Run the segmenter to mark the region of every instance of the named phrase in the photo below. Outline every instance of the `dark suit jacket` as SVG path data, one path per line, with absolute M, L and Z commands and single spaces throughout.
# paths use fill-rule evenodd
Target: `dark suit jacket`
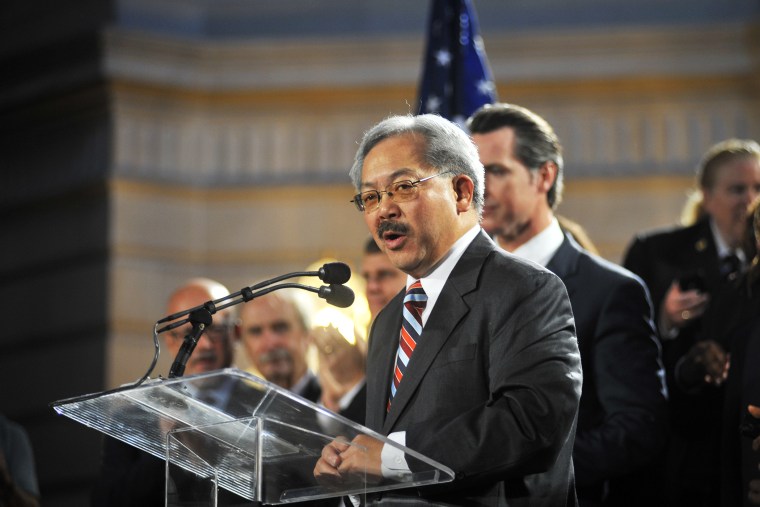
M 752 449 L 752 438 L 740 433 L 739 428 L 748 419 L 746 407 L 750 404 L 760 406 L 760 323 L 758 300 L 756 298 L 753 316 L 744 321 L 745 325 L 736 330 L 731 367 L 727 381 L 722 442 L 721 470 L 722 474 L 721 489 L 721 506 L 726 507 L 748 506 L 753 505 L 748 498 L 750 480 L 760 479 L 760 453 Z
M 672 432 L 665 465 L 669 501 L 695 505 L 714 505 L 718 503 L 719 467 L 719 448 L 723 399 L 723 389 L 705 385 L 697 392 L 688 392 L 675 380 L 675 366 L 703 334 L 701 329 L 708 326 L 704 318 L 693 320 L 690 325 L 680 329 L 675 339 L 662 339 L 663 358 L 668 386 L 671 427 Z M 714 297 L 721 289 L 723 283 L 720 273 L 717 249 L 710 229 L 709 220 L 705 218 L 691 226 L 660 230 L 636 236 L 625 256 L 624 266 L 640 276 L 650 289 L 657 319 L 659 319 L 660 308 L 670 284 L 676 279 L 697 273 L 703 278 L 706 292 Z
M 482 231 L 466 250 L 449 277 L 430 316 L 386 416 L 386 405 L 401 324 L 402 294 L 393 299 L 378 316 L 371 331 L 368 362 L 367 426 L 383 434 L 406 431 L 406 446 L 455 470 L 455 481 L 443 485 L 368 498 L 369 503 L 401 504 L 399 493 L 415 504 L 494 506 L 560 506 L 576 504 L 571 454 L 582 376 L 570 305 L 564 286 L 555 275 L 531 263 L 502 252 Z
M 719 310 L 723 316 L 722 327 L 714 326 L 712 331 L 716 336 L 720 336 L 730 343 L 731 355 L 731 365 L 725 387 L 721 466 L 722 477 L 721 486 L 721 507 L 749 506 L 748 485 L 751 479 L 760 479 L 758 467 L 760 460 L 760 454 L 752 449 L 752 438 L 741 434 L 739 430 L 740 426 L 753 418 L 747 416 L 747 405 L 752 404 L 760 407 L 760 312 L 760 279 L 756 279 L 751 284 L 748 276 L 744 276 L 735 287 L 720 294 L 722 298 Z
M 659 318 L 661 304 L 673 280 L 690 275 L 697 274 L 702 275 L 707 293 L 712 293 L 722 285 L 717 250 L 708 219 L 704 218 L 690 227 L 681 227 L 662 229 L 637 235 L 629 247 L 624 258 L 624 266 L 641 277 L 649 288 L 655 311 L 655 315 Z M 692 326 L 698 325 L 700 321 L 696 320 Z
M 301 391 L 302 392 L 296 393 L 302 397 L 312 402 L 316 402 L 320 399 L 322 390 L 318 379 L 315 375 L 311 375 L 308 380 L 308 381 Z
M 547 267 L 564 281 L 572 305 L 582 362 L 584 378 L 573 457 L 578 495 L 581 505 L 601 505 L 604 498 L 608 505 L 651 505 L 651 499 L 642 495 L 647 486 L 636 479 L 650 468 L 664 446 L 667 433 L 667 410 L 663 370 L 660 349 L 652 319 L 652 307 L 647 290 L 642 281 L 630 272 L 585 251 L 567 235 Z

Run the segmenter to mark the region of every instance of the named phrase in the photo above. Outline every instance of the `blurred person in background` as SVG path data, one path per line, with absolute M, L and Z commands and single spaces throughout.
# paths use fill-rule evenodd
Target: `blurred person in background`
M 731 364 L 725 385 L 721 472 L 721 505 L 725 507 L 760 505 L 760 327 L 760 254 L 756 254 L 747 270 L 736 284 L 730 285 L 720 292 L 708 312 L 710 328 L 706 335 L 730 344 Z M 751 204 L 748 220 L 747 239 L 760 249 L 760 197 Z
M 573 311 L 584 376 L 573 455 L 578 498 L 581 506 L 621 505 L 657 505 L 659 492 L 652 488 L 651 471 L 665 444 L 667 428 L 666 398 L 660 352 L 652 319 L 652 307 L 646 287 L 640 279 L 628 271 L 586 251 L 574 239 L 581 229 L 573 225 L 573 232 L 564 231 L 555 210 L 562 197 L 563 177 L 563 160 L 560 142 L 549 123 L 528 109 L 510 103 L 482 106 L 469 120 L 468 126 L 486 172 L 485 201 L 482 225 L 505 250 L 541 265 L 558 275 L 566 286 Z
M 281 289 L 256 298 L 240 306 L 236 331 L 249 360 L 264 379 L 299 395 L 312 402 L 318 401 L 322 392 L 317 376 L 307 363 L 307 353 L 310 343 L 310 327 L 308 311 L 300 300 L 296 289 Z
M 310 340 L 313 345 L 307 359 L 317 374 L 322 391 L 319 403 L 332 411 L 360 424 L 365 424 L 366 389 L 365 375 L 367 347 L 367 330 L 370 319 L 371 304 L 363 294 L 364 289 L 357 277 L 352 277 L 345 285 L 353 291 L 355 296 L 354 303 L 346 308 L 342 308 L 331 305 L 321 298 L 309 298 L 307 306 L 310 318 Z M 377 276 L 381 269 L 380 259 L 371 259 L 368 265 L 363 263 L 363 275 L 365 265 L 382 286 L 386 280 L 386 276 Z M 329 258 L 323 258 L 307 267 L 305 271 L 316 271 L 321 266 L 337 260 Z M 318 283 L 314 277 L 304 277 L 298 280 L 302 284 L 318 287 Z
M 376 317 L 382 308 L 406 286 L 406 274 L 393 265 L 387 256 L 378 246 L 373 237 L 371 237 L 366 241 L 361 266 L 361 274 L 366 284 L 366 296 L 372 320 Z
M 748 205 L 760 194 L 760 144 L 750 140 L 730 139 L 712 146 L 703 157 L 697 169 L 698 190 L 687 205 L 690 223 L 684 226 L 636 234 L 624 257 L 624 266 L 642 277 L 650 288 L 661 338 L 669 393 L 671 436 L 666 455 L 664 477 L 669 505 L 713 506 L 719 504 L 721 419 L 724 393 L 723 386 L 729 367 L 729 344 L 719 336 L 705 334 L 712 325 L 704 315 L 724 286 L 736 283 L 752 257 L 754 247 L 743 243 Z
M 114 507 L 119 506 L 140 507 L 165 506 L 166 483 L 165 478 L 166 462 L 137 448 L 110 437 L 105 437 L 100 474 L 92 494 L 92 505 L 99 507 Z M 193 352 L 186 364 L 185 376 L 205 373 L 232 366 L 234 342 L 232 310 L 228 308 L 217 312 L 213 317 L 213 322 L 201 335 Z M 227 288 L 219 282 L 206 278 L 195 278 L 185 283 L 171 294 L 167 303 L 166 314 L 171 315 L 229 295 Z M 201 396 L 214 406 L 226 407 L 235 400 L 235 383 L 226 381 L 220 384 L 208 385 Z M 175 357 L 191 327 L 190 323 L 164 334 L 165 343 L 171 357 Z M 192 494 L 194 484 L 191 478 L 184 486 L 179 494 Z
M 23 427 L 0 414 L 0 506 L 6 507 L 38 507 L 40 496 L 33 452 L 27 432 Z

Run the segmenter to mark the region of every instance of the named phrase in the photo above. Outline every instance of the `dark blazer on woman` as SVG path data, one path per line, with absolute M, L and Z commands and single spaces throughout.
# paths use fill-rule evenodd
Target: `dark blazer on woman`
M 707 318 L 694 319 L 678 331 L 675 337 L 661 336 L 664 362 L 669 393 L 671 432 L 665 463 L 665 482 L 668 489 L 668 502 L 692 505 L 718 505 L 720 472 L 719 467 L 721 421 L 724 388 L 706 385 L 695 391 L 688 391 L 675 380 L 676 366 L 698 340 L 706 337 L 703 328 L 709 328 Z M 636 236 L 625 255 L 624 266 L 638 275 L 645 281 L 651 293 L 657 320 L 666 293 L 674 280 L 698 277 L 703 288 L 713 299 L 710 304 L 715 304 L 715 297 L 724 285 L 720 272 L 718 254 L 708 217 L 691 226 L 660 230 Z

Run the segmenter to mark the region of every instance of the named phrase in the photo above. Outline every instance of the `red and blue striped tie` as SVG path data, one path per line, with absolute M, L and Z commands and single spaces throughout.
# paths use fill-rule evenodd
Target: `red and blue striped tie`
M 402 379 L 407 366 L 422 332 L 422 315 L 427 303 L 427 296 L 419 280 L 412 283 L 409 287 L 404 298 L 403 316 L 396 362 L 391 387 L 391 391 L 386 409 L 390 410 L 392 400 Z

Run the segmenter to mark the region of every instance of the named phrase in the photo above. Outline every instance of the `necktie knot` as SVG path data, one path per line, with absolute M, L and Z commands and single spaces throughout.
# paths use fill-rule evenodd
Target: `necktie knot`
M 720 264 L 720 271 L 722 276 L 727 280 L 731 281 L 735 280 L 739 273 L 741 269 L 741 262 L 739 258 L 736 254 L 732 253 L 722 257 Z
M 407 290 L 404 299 L 404 306 L 421 325 L 422 321 L 422 315 L 427 303 L 427 296 L 419 280 L 416 280 Z

